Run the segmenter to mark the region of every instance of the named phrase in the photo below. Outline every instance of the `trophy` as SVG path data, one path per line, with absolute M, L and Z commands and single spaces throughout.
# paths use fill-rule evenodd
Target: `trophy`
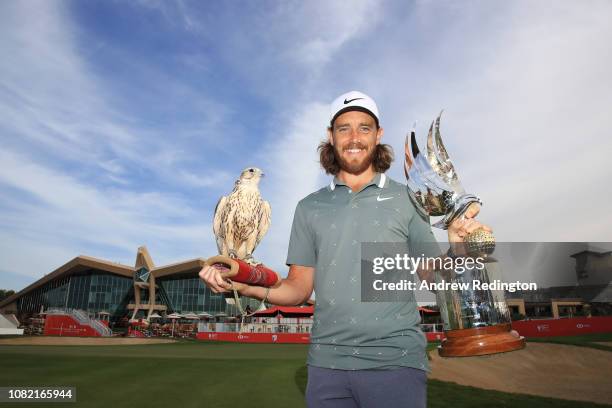
M 442 319 L 446 338 L 438 349 L 440 355 L 444 357 L 470 356 L 491 354 L 516 350 L 525 347 L 525 339 L 511 328 L 510 313 L 506 303 L 503 290 L 481 290 L 482 285 L 474 286 L 475 281 L 487 284 L 493 281 L 501 281 L 501 273 L 497 261 L 491 256 L 495 247 L 495 240 L 492 234 L 480 228 L 464 238 L 464 246 L 468 256 L 481 257 L 484 267 L 462 268 L 461 274 L 454 270 L 444 270 L 435 272 L 436 283 L 458 283 L 459 289 L 438 290 L 436 296 Z M 405 172 L 409 194 L 418 210 L 428 216 L 443 216 L 432 226 L 446 230 L 454 220 L 464 216 L 471 204 L 482 203 L 479 197 L 465 192 L 441 138 L 440 131 L 441 112 L 429 128 L 426 156 L 419 149 L 414 128 L 405 143 Z

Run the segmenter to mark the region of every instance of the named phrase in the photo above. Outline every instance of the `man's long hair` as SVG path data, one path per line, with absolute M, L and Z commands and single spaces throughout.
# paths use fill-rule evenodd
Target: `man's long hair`
M 320 156 L 320 164 L 327 174 L 333 175 L 337 175 L 341 169 L 340 163 L 337 156 L 333 145 L 328 141 L 323 141 L 319 144 L 318 149 Z M 394 159 L 394 155 L 392 147 L 386 144 L 377 144 L 374 150 L 372 160 L 373 167 L 375 172 L 383 173 L 387 171 Z

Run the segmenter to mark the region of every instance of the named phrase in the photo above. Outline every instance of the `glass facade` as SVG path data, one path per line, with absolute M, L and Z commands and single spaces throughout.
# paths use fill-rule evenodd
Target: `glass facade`
M 42 309 L 46 310 L 50 308 L 71 309 L 83 310 L 92 315 L 104 311 L 110 313 L 112 320 L 120 318 L 127 314 L 127 303 L 133 298 L 132 279 L 96 270 L 90 270 L 83 273 L 58 278 L 19 298 L 17 302 L 18 314 L 38 313 Z
M 66 307 L 74 308 L 75 309 L 85 310 L 88 308 L 89 288 L 90 290 L 91 274 L 85 274 L 83 275 L 75 275 L 71 276 L 70 281 L 71 281 L 69 294 L 68 299 L 69 299 Z
M 70 282 L 70 277 L 62 277 L 64 278 L 57 279 L 19 298 L 17 302 L 19 313 L 37 313 L 41 311 L 41 308 L 48 309 L 46 308 L 57 307 L 61 308 L 65 307 L 67 300 L 67 295 L 69 291 L 68 287 Z
M 85 310 L 98 312 L 103 311 L 111 313 L 111 318 L 122 318 L 126 313 L 128 303 L 134 299 L 133 290 L 133 282 L 129 278 L 112 274 L 91 274 L 90 286 L 87 307 Z
M 213 315 L 222 312 L 226 313 L 226 303 L 223 295 L 214 293 L 208 289 L 197 275 L 193 274 L 169 275 L 157 280 L 158 285 L 166 296 L 170 304 L 167 306 L 174 311 L 180 313 L 185 313 L 192 312 L 197 313 L 206 312 Z
M 131 278 L 93 269 L 68 276 L 60 277 L 20 297 L 17 301 L 18 315 L 38 313 L 43 309 L 55 308 L 66 309 L 78 309 L 86 312 L 92 317 L 101 312 L 109 312 L 111 322 L 131 315 L 132 311 L 127 309 L 128 303 L 134 303 L 134 280 L 148 280 L 149 271 L 142 267 Z M 167 305 L 167 313 L 200 313 L 205 312 L 214 315 L 221 313 L 229 315 L 239 315 L 238 308 L 227 303 L 223 295 L 214 293 L 206 287 L 196 273 L 192 272 L 167 276 L 157 279 L 156 304 Z M 260 305 L 258 300 L 241 298 L 242 305 L 246 308 L 248 303 L 253 311 Z M 139 288 L 141 292 L 141 304 L 148 303 L 149 289 Z M 145 316 L 141 311 L 138 316 Z

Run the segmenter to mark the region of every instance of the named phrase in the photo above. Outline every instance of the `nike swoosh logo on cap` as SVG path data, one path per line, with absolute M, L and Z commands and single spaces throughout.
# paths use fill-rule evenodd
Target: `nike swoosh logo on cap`
M 350 103 L 356 100 L 365 99 L 361 97 L 357 97 L 359 98 L 347 99 L 345 97 L 344 103 L 345 105 Z

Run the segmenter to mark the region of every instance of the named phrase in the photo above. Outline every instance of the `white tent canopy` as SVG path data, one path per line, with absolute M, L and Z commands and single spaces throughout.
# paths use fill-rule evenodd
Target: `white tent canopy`
M 7 316 L 0 314 L 0 335 L 23 335 L 24 330 L 18 328 L 18 322 L 14 315 L 7 315 Z

